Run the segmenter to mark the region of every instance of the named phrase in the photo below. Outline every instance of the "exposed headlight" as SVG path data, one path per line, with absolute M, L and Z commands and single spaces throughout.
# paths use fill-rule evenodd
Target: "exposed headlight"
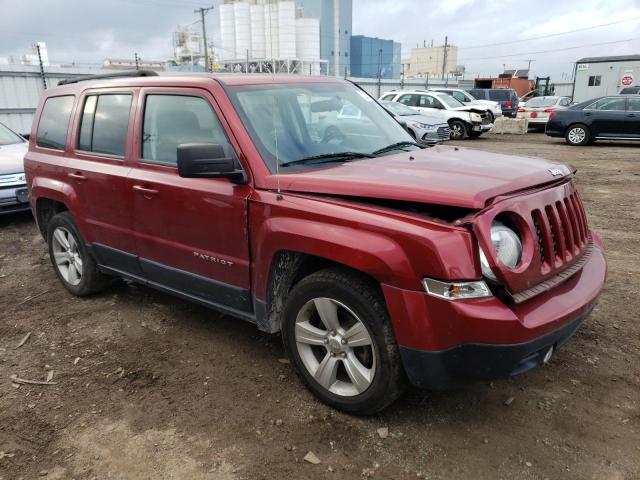
M 520 261 L 522 254 L 522 244 L 517 233 L 500 222 L 494 222 L 491 228 L 491 241 L 497 257 L 502 264 L 512 269 L 516 267 Z M 483 275 L 487 278 L 496 281 L 496 277 L 489 264 L 484 252 L 480 248 L 480 261 Z
M 482 117 L 479 114 L 472 112 L 470 114 L 470 120 L 473 122 L 480 122 L 482 121 Z
M 449 300 L 458 300 L 489 297 L 493 295 L 484 281 L 456 282 L 444 282 L 424 277 L 423 282 L 425 289 L 429 295 Z
M 424 123 L 416 122 L 412 122 L 411 125 L 412 126 L 415 128 L 423 129 L 429 131 L 435 131 L 436 129 L 434 125 L 422 124 Z

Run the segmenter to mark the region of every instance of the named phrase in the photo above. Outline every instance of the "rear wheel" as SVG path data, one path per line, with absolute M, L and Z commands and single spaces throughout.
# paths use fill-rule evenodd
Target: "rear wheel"
M 450 136 L 452 140 L 461 140 L 465 138 L 467 134 L 467 129 L 465 123 L 460 120 L 454 120 L 450 122 Z
M 322 401 L 333 407 L 352 414 L 365 415 L 376 413 L 390 404 L 402 393 L 405 379 L 400 356 L 383 298 L 378 290 L 364 277 L 347 269 L 331 268 L 310 275 L 295 286 L 290 293 L 284 313 L 284 322 L 282 331 L 284 344 L 303 383 Z
M 107 286 L 110 278 L 98 271 L 96 263 L 84 243 L 71 216 L 68 212 L 63 212 L 54 216 L 48 224 L 47 237 L 50 258 L 57 276 L 68 291 L 77 296 L 86 296 L 99 292 Z
M 569 145 L 578 146 L 582 146 L 587 144 L 590 140 L 590 133 L 589 128 L 582 124 L 576 124 L 569 127 L 565 136 L 566 141 Z

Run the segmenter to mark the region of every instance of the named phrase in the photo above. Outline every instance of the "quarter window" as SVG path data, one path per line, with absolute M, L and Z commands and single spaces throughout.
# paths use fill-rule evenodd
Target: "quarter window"
M 153 94 L 146 97 L 144 116 L 142 150 L 142 161 L 150 163 L 155 163 L 176 166 L 177 162 L 177 149 L 179 145 L 189 143 L 203 143 L 218 144 L 222 146 L 229 157 L 236 157 L 221 124 L 208 102 L 201 97 L 177 95 Z
M 84 151 L 115 156 L 124 157 L 125 153 L 130 110 L 132 99 L 132 94 L 102 94 L 88 96 L 85 101 L 81 122 L 78 148 Z
M 37 146 L 51 149 L 64 150 L 66 146 L 66 140 L 70 116 L 74 101 L 74 96 L 60 96 L 58 97 L 51 97 L 46 100 L 38 126 L 36 142 Z
M 597 75 L 599 76 L 589 76 L 588 82 L 588 86 L 600 86 L 601 84 L 601 76 Z

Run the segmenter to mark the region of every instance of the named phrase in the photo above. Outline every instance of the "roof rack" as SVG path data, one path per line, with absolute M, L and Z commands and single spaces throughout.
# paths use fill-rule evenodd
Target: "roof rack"
M 134 70 L 136 71 L 120 72 L 108 73 L 104 74 L 90 75 L 84 75 L 72 78 L 61 80 L 58 82 L 58 86 L 72 84 L 84 81 L 92 80 L 105 79 L 118 78 L 135 77 L 139 77 L 158 76 L 157 72 L 149 70 Z

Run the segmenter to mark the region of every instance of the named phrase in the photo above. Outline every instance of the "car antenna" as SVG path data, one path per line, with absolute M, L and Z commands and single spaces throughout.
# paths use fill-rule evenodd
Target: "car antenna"
M 277 193 L 276 200 L 281 201 L 283 198 L 281 192 L 279 170 L 280 162 L 279 158 L 278 139 L 277 123 L 275 120 L 275 110 L 277 107 L 277 103 L 274 98 L 274 103 L 272 111 L 272 115 L 273 129 L 275 140 L 276 171 Z M 272 80 L 275 80 L 273 53 L 272 21 L 272 9 L 270 4 L 267 3 L 269 19 L 269 47 L 272 61 L 271 62 L 270 68 Z

